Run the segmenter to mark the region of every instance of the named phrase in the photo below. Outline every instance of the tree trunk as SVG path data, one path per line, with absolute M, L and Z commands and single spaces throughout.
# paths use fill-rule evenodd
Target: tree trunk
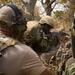
M 56 4 L 55 4 L 53 8 L 52 9 L 52 4 L 57 0 L 46 0 L 44 4 L 43 1 L 43 0 L 41 2 L 46 12 L 46 14 L 51 16 L 51 13 L 54 8 Z
M 30 15 L 31 13 L 33 17 L 34 15 L 34 11 L 35 5 L 37 1 L 38 0 L 29 0 L 27 4 L 26 5 L 26 11 L 30 13 Z

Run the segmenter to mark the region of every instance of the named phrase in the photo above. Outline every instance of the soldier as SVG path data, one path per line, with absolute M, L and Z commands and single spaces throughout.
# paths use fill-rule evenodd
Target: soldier
M 25 25 L 23 26 L 24 28 L 25 29 L 21 29 L 21 25 L 25 24 L 24 21 L 25 23 L 25 18 L 22 17 L 23 15 L 19 9 L 14 5 L 12 4 L 8 4 L 10 5 L 7 5 L 1 8 L 0 11 L 0 75 L 50 75 L 50 73 L 43 64 L 40 60 L 39 57 L 31 48 L 20 42 L 19 43 L 19 39 L 17 38 L 21 37 L 20 34 L 22 34 L 23 31 L 26 30 L 26 27 L 24 27 Z M 20 32 L 18 33 L 17 33 L 18 31 Z M 14 10 L 15 9 L 17 10 Z M 20 25 L 20 28 L 19 27 Z M 19 30 L 20 29 L 20 31 Z
M 72 55 L 73 53 L 72 57 L 67 60 L 65 70 L 65 75 L 75 75 L 75 12 L 74 14 L 74 19 L 72 25 L 72 30 L 71 28 L 72 34 L 71 33 L 72 37 Z
M 49 16 L 43 16 L 45 17 L 41 18 L 39 22 L 37 21 L 31 21 L 27 22 L 27 29 L 24 34 L 24 39 L 26 44 L 31 46 L 33 49 L 37 51 L 37 50 L 41 50 L 42 52 L 46 52 L 46 51 L 48 44 L 48 36 L 50 33 L 50 29 L 54 28 L 55 23 L 53 18 Z
M 15 33 L 14 38 L 16 37 L 21 41 L 22 38 L 22 36 L 20 34 L 21 33 L 25 31 L 27 26 L 25 24 L 27 23 L 27 19 L 29 19 L 29 15 L 28 17 L 29 14 L 25 12 L 25 13 L 21 10 L 23 9 L 18 8 L 12 4 L 9 4 L 5 6 L 0 9 L 0 16 L 3 16 L 4 17 L 2 18 L 5 22 L 7 20 L 8 24 L 8 25 L 12 25 L 13 24 L 14 25 L 14 29 Z M 21 36 L 21 37 L 18 37 L 16 36 L 19 35 Z M 10 34 L 12 37 L 13 32 L 12 34 Z M 8 17 L 9 19 L 8 21 L 7 19 Z M 11 11 L 9 11 L 10 8 Z M 13 17 L 10 17 L 11 15 Z M 9 14 L 10 16 L 8 16 Z M 15 28 L 16 26 L 16 30 Z M 13 11 L 12 12 L 12 10 L 13 10 Z M 15 13 L 15 14 L 14 15 L 14 13 Z M 2 14 L 3 14 L 4 15 L 2 15 Z M 17 25 L 18 25 L 18 26 L 17 27 Z M 6 32 L 5 31 L 5 33 L 6 33 Z

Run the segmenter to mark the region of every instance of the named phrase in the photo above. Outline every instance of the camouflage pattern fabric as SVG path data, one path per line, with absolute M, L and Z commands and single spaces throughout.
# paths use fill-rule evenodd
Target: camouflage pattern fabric
M 73 63 L 67 67 L 65 73 L 65 75 L 75 75 L 75 63 Z
M 75 75 L 75 59 L 72 57 L 68 59 L 66 63 L 65 71 L 65 75 Z
M 46 35 L 42 29 L 40 23 L 39 25 L 38 21 L 30 21 L 28 22 L 27 23 L 27 29 L 24 33 L 24 39 L 26 44 L 32 47 L 34 44 L 34 47 L 36 47 L 35 50 L 38 50 L 36 49 L 43 51 L 41 52 L 45 52 L 49 51 L 52 46 L 56 46 L 58 43 L 58 38 L 57 37 L 52 35 L 53 34 Z M 37 46 L 35 46 L 35 45 L 36 45 Z
M 30 46 L 35 45 L 40 47 L 36 47 L 39 48 L 44 51 L 44 48 L 47 47 L 47 42 L 48 40 L 46 35 L 43 31 L 41 27 L 41 25 L 38 25 L 40 24 L 36 21 L 31 21 L 27 22 L 27 29 L 24 33 L 24 39 L 26 44 Z
M 15 40 L 5 36 L 4 34 L 0 34 L 0 58 L 3 54 L 2 51 L 8 47 L 16 44 L 18 42 Z M 4 75 L 5 74 L 1 71 L 0 70 L 0 75 Z
M 2 51 L 6 48 L 10 46 L 14 45 L 19 41 L 13 40 L 15 39 L 10 38 L 3 34 L 0 34 L 0 54 L 1 52 Z
M 52 47 L 57 46 L 59 44 L 59 40 L 57 36 L 53 36 L 51 32 L 47 37 L 48 37 L 48 42 L 47 51 L 50 51 Z

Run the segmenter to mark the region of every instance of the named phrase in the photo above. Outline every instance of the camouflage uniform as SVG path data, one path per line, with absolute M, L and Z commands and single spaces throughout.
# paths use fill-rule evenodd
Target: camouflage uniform
M 42 18 L 39 22 L 37 21 L 31 21 L 27 22 L 27 29 L 24 34 L 24 39 L 26 44 L 31 46 L 33 48 L 33 45 L 35 47 L 37 48 L 34 48 L 36 51 L 38 47 L 38 50 L 44 51 L 42 52 L 46 51 L 48 44 L 48 40 L 47 33 L 46 35 L 42 28 L 41 24 L 48 24 L 48 25 L 53 27 L 54 25 L 54 21 L 50 16 L 46 16 Z M 35 46 L 35 45 L 36 45 L 37 46 Z
M 72 58 L 68 58 L 70 59 L 66 62 L 65 72 L 65 75 L 75 75 L 75 60 L 72 56 Z
M 71 31 L 72 35 L 71 33 L 72 41 L 72 57 L 68 59 L 68 61 L 66 63 L 65 71 L 65 75 L 75 75 L 75 12 L 74 14 L 74 18 L 72 24 L 72 31 L 71 29 L 72 33 Z
M 47 38 L 47 44 L 46 51 L 49 51 L 50 50 L 52 46 L 56 46 L 58 41 L 58 40 L 57 36 L 53 35 L 53 32 L 52 34 L 51 30 L 58 25 L 56 21 L 55 23 L 55 21 L 52 17 L 48 16 L 46 16 L 42 18 L 39 22 L 41 24 L 47 23 L 49 26 L 52 26 L 52 29 L 51 27 L 48 34 L 46 34 Z
M 9 7 L 8 6 L 4 6 L 4 7 L 0 9 L 0 75 L 44 75 L 46 74 L 42 74 L 42 71 L 43 73 L 46 69 L 47 68 L 43 65 L 38 56 L 31 48 L 20 42 L 16 40 L 14 40 L 18 38 L 13 39 L 12 37 L 15 35 L 10 32 L 13 30 L 9 29 L 10 33 L 12 36 L 11 38 L 11 36 L 6 34 L 5 32 L 4 34 L 4 30 L 9 31 L 7 30 L 9 27 L 13 29 L 14 24 L 13 26 L 12 24 L 13 20 L 11 19 L 13 15 L 14 16 L 15 15 L 14 11 Z M 48 72 L 46 75 L 49 75 Z M 9 14 L 7 13 L 12 12 Z M 7 9 L 6 11 L 4 10 Z
M 45 33 L 42 31 L 41 26 L 38 23 L 37 21 L 29 21 L 29 22 L 27 22 L 27 30 L 25 31 L 25 33 L 24 33 L 24 39 L 27 45 L 30 45 L 31 46 L 35 45 L 35 44 L 38 44 L 39 46 L 41 39 L 47 39 L 47 37 L 46 36 Z M 39 43 L 39 44 L 38 43 Z M 45 46 L 46 46 L 46 45 Z

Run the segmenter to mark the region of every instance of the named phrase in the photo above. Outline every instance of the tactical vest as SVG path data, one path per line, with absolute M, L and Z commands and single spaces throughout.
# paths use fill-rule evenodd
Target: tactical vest
M 2 54 L 3 50 L 4 50 L 8 47 L 16 44 L 17 42 L 17 41 L 11 38 L 4 36 L 6 35 L 0 34 L 0 57 L 2 57 L 3 53 Z M 0 70 L 0 75 L 4 75 L 5 74 L 1 71 Z

